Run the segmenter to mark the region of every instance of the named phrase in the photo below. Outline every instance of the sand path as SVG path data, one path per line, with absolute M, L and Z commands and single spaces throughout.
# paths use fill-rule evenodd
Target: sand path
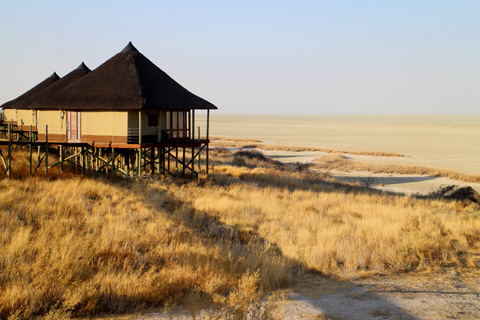
M 426 274 L 415 272 L 397 275 L 381 275 L 364 279 L 345 281 L 327 278 L 317 275 L 304 275 L 296 279 L 294 286 L 285 291 L 287 299 L 282 305 L 281 318 L 286 319 L 349 320 L 368 319 L 402 320 L 471 319 L 480 319 L 480 273 L 469 270 L 453 269 L 445 269 L 439 271 Z M 204 310 L 196 313 L 194 318 L 186 309 L 166 313 L 156 310 L 121 316 L 105 317 L 101 319 L 131 319 L 148 320 L 181 319 L 200 319 L 208 312 Z

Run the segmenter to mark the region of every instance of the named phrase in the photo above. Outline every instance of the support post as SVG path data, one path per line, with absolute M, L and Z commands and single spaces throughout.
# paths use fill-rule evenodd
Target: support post
M 175 148 L 176 152 L 175 156 L 176 164 L 175 170 L 176 172 L 176 178 L 178 178 L 178 172 L 179 174 L 178 167 L 178 163 L 179 165 L 178 158 L 178 147 Z
M 48 125 L 46 125 L 45 134 L 45 173 L 48 174 Z
M 22 118 L 21 121 L 21 132 L 19 134 L 19 142 L 22 142 L 23 138 L 23 127 L 24 123 Z M 23 144 L 21 144 L 21 150 L 23 150 Z
M 156 167 L 155 169 L 155 149 L 153 146 L 151 149 L 151 162 L 150 160 L 151 173 L 152 179 L 154 176 Z
M 142 179 L 141 178 L 142 168 L 141 169 L 142 163 L 142 146 L 141 148 L 142 142 L 142 113 L 143 112 L 139 111 L 139 144 L 140 146 L 138 152 L 138 159 L 137 164 L 138 180 Z
M 137 168 L 137 179 L 139 180 L 141 179 L 142 169 L 142 148 L 139 148 L 138 151 Z
M 201 167 L 201 150 L 202 150 L 200 147 L 198 154 L 198 183 L 200 183 Z
M 161 172 L 161 148 L 159 147 L 158 146 L 157 151 L 158 162 L 157 165 L 157 172 L 160 176 Z
M 112 178 L 116 177 L 115 176 L 115 150 L 112 146 Z
M 36 172 L 37 168 L 41 167 L 40 166 L 41 158 L 41 146 L 38 146 L 37 149 L 37 166 L 34 172 Z
M 95 171 L 98 172 L 99 170 L 99 161 L 98 156 L 99 158 L 99 148 L 95 148 L 94 151 L 94 152 L 96 156 L 95 161 Z
M 60 167 L 60 170 L 63 174 L 63 147 L 61 144 L 59 147 L 60 165 L 59 163 Z
M 210 113 L 208 108 L 207 110 L 207 120 L 206 137 L 207 141 L 206 156 L 206 173 L 208 176 L 209 172 L 209 146 L 208 148 L 209 140 L 209 121 Z
M 11 155 L 12 137 L 12 124 L 10 121 L 8 128 L 8 165 L 7 172 L 8 178 L 11 178 Z
M 32 134 L 32 125 L 30 125 L 30 131 L 29 138 L 30 142 L 29 147 L 29 170 L 31 176 L 32 174 L 32 143 L 33 139 Z
M 185 162 L 186 154 L 186 149 L 184 146 L 182 149 L 183 153 L 182 164 L 182 172 L 185 172 L 186 168 L 185 170 L 185 166 L 186 160 Z
M 194 131 L 195 125 L 195 109 L 192 109 L 192 140 L 196 139 L 195 138 L 195 129 Z
M 168 148 L 167 161 L 167 171 L 170 173 L 170 150 L 171 152 L 170 148 Z
M 192 169 L 192 179 L 194 179 L 195 175 L 195 158 L 194 149 L 196 148 L 192 147 L 192 157 L 191 161 Z

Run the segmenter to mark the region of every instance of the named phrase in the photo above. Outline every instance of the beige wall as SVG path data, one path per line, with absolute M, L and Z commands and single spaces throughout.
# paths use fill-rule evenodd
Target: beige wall
M 94 136 L 98 135 L 107 136 L 127 136 L 128 132 L 127 123 L 128 125 L 128 112 L 89 112 L 81 111 L 81 131 L 82 135 L 90 135 Z
M 34 112 L 33 110 L 7 109 L 5 111 L 4 109 L 5 120 L 10 121 L 14 120 L 13 121 L 17 123 L 19 125 L 21 125 L 22 121 L 23 121 L 24 126 L 31 126 L 29 125 L 36 126 Z
M 66 119 L 64 111 L 54 110 L 37 110 L 38 124 L 38 134 L 45 134 L 46 126 L 48 124 L 48 135 L 65 135 L 66 131 Z
M 16 120 L 19 126 L 20 125 L 21 125 L 23 120 L 23 125 L 27 127 L 31 125 L 34 127 L 36 126 L 35 111 L 31 110 L 18 110 L 17 108 L 16 116 Z
M 14 109 L 5 109 L 4 112 L 4 117 L 6 121 L 12 121 L 10 120 L 16 121 L 16 114 Z

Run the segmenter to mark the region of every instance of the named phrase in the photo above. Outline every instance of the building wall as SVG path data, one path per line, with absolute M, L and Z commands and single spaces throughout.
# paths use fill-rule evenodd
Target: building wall
M 114 143 L 127 143 L 127 112 L 80 112 L 80 128 L 81 142 Z M 52 111 L 38 110 L 38 131 L 39 141 L 45 141 L 45 125 L 48 125 L 48 140 L 51 142 L 67 142 L 67 127 L 68 111 Z
M 97 112 L 81 111 L 81 138 L 82 142 L 117 143 L 127 143 L 128 129 L 128 111 L 114 112 Z
M 55 142 L 66 142 L 66 117 L 64 111 L 56 110 L 37 110 L 38 126 L 38 136 L 40 141 L 44 141 L 45 139 L 46 126 L 48 125 L 48 141 Z
M 36 126 L 35 111 L 31 110 L 15 109 L 5 109 L 4 112 L 5 120 L 9 122 L 13 120 L 13 124 L 15 124 L 19 126 L 23 123 L 24 127 L 28 127 L 32 124 L 32 129 L 36 130 Z
M 139 111 L 121 111 L 117 112 L 109 111 L 80 111 L 81 142 L 114 143 L 138 143 L 139 115 Z M 32 124 L 32 129 L 38 130 L 38 136 L 40 141 L 45 141 L 45 127 L 48 125 L 49 142 L 67 142 L 67 136 L 68 112 L 63 110 L 25 110 L 5 109 L 5 119 L 19 125 L 23 122 L 25 130 Z M 167 111 L 141 111 L 142 143 L 153 143 L 162 141 L 162 130 L 166 130 L 167 123 L 166 119 L 167 115 Z M 179 135 L 177 132 L 174 138 L 187 137 L 184 135 Z M 168 128 L 171 129 L 182 129 L 180 128 Z

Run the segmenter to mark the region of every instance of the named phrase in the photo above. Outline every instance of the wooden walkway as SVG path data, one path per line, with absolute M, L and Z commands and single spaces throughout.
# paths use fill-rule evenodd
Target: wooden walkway
M 156 143 L 128 144 L 84 142 L 76 143 L 69 142 L 49 141 L 48 136 L 48 125 L 45 130 L 45 141 L 38 141 L 38 132 L 31 129 L 18 128 L 11 124 L 1 124 L 0 129 L 0 146 L 6 146 L 6 150 L 0 149 L 0 160 L 9 178 L 12 176 L 12 153 L 19 147 L 29 149 L 29 173 L 34 176 L 43 163 L 45 172 L 57 165 L 63 173 L 65 162 L 76 168 L 81 168 L 84 174 L 91 172 L 101 172 L 114 176 L 118 175 L 133 179 L 156 178 L 166 175 L 170 175 L 176 177 L 190 175 L 193 179 L 201 177 L 201 154 L 205 154 L 205 168 L 204 173 L 208 174 L 208 149 L 209 139 L 172 140 Z M 33 160 L 33 151 L 36 147 L 37 151 L 37 160 Z M 56 157 L 52 164 L 52 155 Z

